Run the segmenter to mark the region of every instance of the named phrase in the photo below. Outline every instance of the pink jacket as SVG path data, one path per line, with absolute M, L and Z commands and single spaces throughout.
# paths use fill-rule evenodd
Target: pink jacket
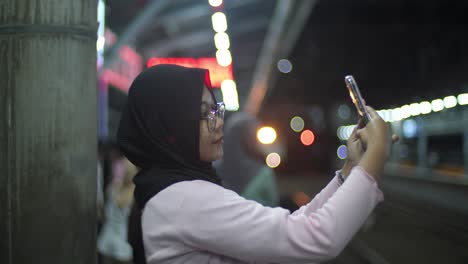
M 359 229 L 379 201 L 384 199 L 373 178 L 361 167 L 354 167 L 344 184 L 340 186 L 336 176 L 311 202 L 292 213 L 285 209 L 265 207 L 256 202 L 244 199 L 235 193 L 209 182 L 197 180 L 177 183 L 165 189 L 153 197 L 145 206 L 142 217 L 143 240 L 148 264 L 164 263 L 317 263 L 336 257 Z

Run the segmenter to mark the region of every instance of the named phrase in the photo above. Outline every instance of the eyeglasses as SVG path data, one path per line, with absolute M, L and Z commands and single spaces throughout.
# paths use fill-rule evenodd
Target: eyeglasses
M 209 132 L 213 132 L 215 130 L 216 126 L 217 119 L 224 120 L 225 108 L 225 104 L 222 102 L 218 102 L 220 103 L 216 103 L 216 108 L 201 114 L 203 115 L 200 118 L 200 120 L 207 120 L 207 124 L 208 130 Z

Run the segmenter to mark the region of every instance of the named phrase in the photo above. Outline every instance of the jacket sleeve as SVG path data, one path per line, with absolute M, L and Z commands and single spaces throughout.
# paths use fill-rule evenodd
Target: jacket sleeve
M 264 207 L 253 201 L 246 200 L 233 192 L 205 182 L 198 181 L 201 186 L 186 196 L 181 203 L 179 212 L 175 219 L 182 242 L 194 248 L 250 262 L 273 263 L 303 263 L 318 262 L 330 259 L 337 256 L 358 230 L 373 209 L 382 198 L 382 194 L 378 188 L 375 181 L 361 167 L 355 167 L 344 184 L 319 208 L 312 203 L 309 211 L 306 207 L 303 213 L 290 215 L 289 211 L 279 208 Z

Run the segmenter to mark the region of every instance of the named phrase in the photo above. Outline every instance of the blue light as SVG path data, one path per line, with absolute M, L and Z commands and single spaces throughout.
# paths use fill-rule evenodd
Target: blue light
M 291 72 L 292 68 L 292 65 L 290 61 L 286 59 L 282 59 L 278 61 L 277 66 L 280 72 L 284 73 L 288 73 Z
M 351 114 L 349 107 L 347 105 L 343 104 L 344 105 L 340 105 L 338 109 L 338 115 L 341 119 L 345 120 L 349 118 L 350 116 L 350 112 Z
M 337 150 L 337 154 L 338 158 L 342 159 L 346 159 L 347 155 L 347 149 L 346 145 L 340 145 Z
M 415 137 L 417 133 L 418 127 L 416 121 L 412 119 L 407 119 L 409 120 L 405 120 L 403 124 L 403 133 L 405 137 L 410 138 Z

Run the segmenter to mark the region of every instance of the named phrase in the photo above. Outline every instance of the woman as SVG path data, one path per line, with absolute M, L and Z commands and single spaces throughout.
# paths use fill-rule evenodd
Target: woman
M 136 78 L 129 91 L 127 104 L 123 112 L 118 132 L 118 141 L 124 154 L 137 166 L 142 168 L 134 178 L 136 203 L 142 209 L 141 224 L 146 261 L 150 263 L 303 263 L 320 262 L 337 256 L 357 231 L 378 202 L 383 199 L 375 181 L 381 173 L 391 144 L 387 124 L 369 107 L 373 120 L 366 127 L 355 132 L 349 143 L 349 156 L 341 172 L 346 179 L 342 184 L 338 172 L 332 181 L 307 205 L 292 213 L 284 209 L 265 207 L 256 202 L 244 199 L 234 192 L 223 188 L 219 179 L 211 166 L 211 162 L 223 156 L 223 124 L 224 108 L 221 103 L 217 103 L 210 89 L 208 72 L 202 69 L 186 68 L 173 65 L 159 65 L 147 69 Z

